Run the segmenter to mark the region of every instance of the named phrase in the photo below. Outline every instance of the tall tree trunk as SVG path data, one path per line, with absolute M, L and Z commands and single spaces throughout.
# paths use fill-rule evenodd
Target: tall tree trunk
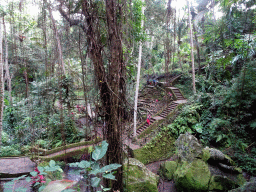
M 62 145 L 64 146 L 65 154 L 66 154 L 66 139 L 64 123 L 63 110 L 63 105 L 62 90 L 63 86 L 62 83 L 66 73 L 63 59 L 62 50 L 61 44 L 55 21 L 52 14 L 51 5 L 49 4 L 47 5 L 47 0 L 44 0 L 45 5 L 46 3 L 49 12 L 50 18 L 52 22 L 53 28 L 55 35 L 58 51 L 59 64 L 58 67 L 58 74 L 59 78 L 58 79 L 59 89 L 59 93 L 60 111 L 60 127 L 62 142 L 63 142 Z M 68 86 L 66 89 L 66 93 L 68 96 Z M 66 155 L 64 156 L 66 157 Z M 65 160 L 66 162 L 66 159 Z
M 125 85 L 125 66 L 123 62 L 122 35 L 121 31 L 122 23 L 122 5 L 118 4 L 118 1 L 114 0 L 106 0 L 105 5 L 107 25 L 107 30 L 108 40 L 107 45 L 110 53 L 108 65 L 109 70 L 107 72 L 104 63 L 104 59 L 102 54 L 104 45 L 103 47 L 101 32 L 101 19 L 99 11 L 98 4 L 91 1 L 83 0 L 81 3 L 83 16 L 84 15 L 86 23 L 70 18 L 68 14 L 60 7 L 59 11 L 65 19 L 69 21 L 70 25 L 79 25 L 85 33 L 87 38 L 88 54 L 94 66 L 94 71 L 99 88 L 101 101 L 102 105 L 106 124 L 106 129 L 103 129 L 103 138 L 108 140 L 109 145 L 107 153 L 107 164 L 116 163 L 122 164 L 122 140 L 121 136 L 122 130 L 121 118 L 124 112 L 125 107 L 122 102 L 125 101 L 126 88 Z M 115 190 L 123 191 L 122 172 L 122 167 L 117 172 L 115 181 L 111 181 L 112 187 Z M 65 4 L 61 2 L 63 6 Z
M 176 50 L 176 9 L 174 9 L 174 14 L 173 18 L 174 28 L 173 43 L 173 52 L 172 50 L 173 57 L 172 55 L 173 59 L 172 66 L 172 71 L 174 68 L 174 58 Z
M 53 17 L 52 12 L 50 5 L 49 3 L 48 5 L 48 9 L 51 21 L 52 21 L 53 28 L 55 35 L 57 45 L 58 51 L 59 60 L 59 64 L 61 67 L 62 73 L 65 74 L 66 74 L 65 67 L 63 59 L 62 50 L 62 48 L 58 32 L 55 20 Z
M 86 83 L 85 84 L 86 79 L 85 78 L 87 74 L 87 70 L 86 68 L 87 62 L 86 57 L 87 59 L 87 52 L 86 55 L 83 55 L 81 45 L 81 36 L 80 27 L 79 29 L 79 43 L 78 41 L 79 47 L 78 46 L 79 50 L 79 53 L 81 62 L 82 76 L 82 81 L 84 94 L 84 98 L 86 111 L 86 123 L 85 138 L 87 138 L 87 129 L 89 126 L 88 122 L 89 122 L 88 120 L 89 116 L 88 103 L 88 99 L 87 99 L 88 97 Z M 93 117 L 93 116 L 94 115 L 90 116 Z
M 194 23 L 193 24 L 194 35 L 195 39 L 197 52 L 198 60 L 198 74 L 202 73 L 201 72 L 201 63 L 200 52 L 198 40 L 197 35 L 197 33 Z
M 44 58 L 45 66 L 45 70 L 46 76 L 48 76 L 50 71 L 48 68 L 48 57 L 47 42 L 47 23 L 46 25 L 47 20 L 46 13 L 46 9 L 45 9 L 47 6 L 45 0 L 43 2 L 43 6 L 42 10 L 43 14 L 43 35 L 44 43 L 45 59 Z
M 105 114 L 105 118 L 107 130 L 103 130 L 107 134 L 105 136 L 109 144 L 107 155 L 107 164 L 116 163 L 122 164 L 122 146 L 121 131 L 122 133 L 121 117 L 123 109 L 121 104 L 125 99 L 125 67 L 123 63 L 123 52 L 121 40 L 122 36 L 121 31 L 121 23 L 118 19 L 118 17 L 122 16 L 121 8 L 122 6 L 118 4 L 113 0 L 106 0 L 106 9 L 108 38 L 110 54 L 109 63 L 109 73 L 107 74 L 104 66 L 102 52 L 103 48 L 99 29 L 98 16 L 99 14 L 97 9 L 90 8 L 96 4 L 91 4 L 86 1 L 82 1 L 82 11 L 86 18 L 86 22 L 88 27 L 86 31 L 89 55 L 94 65 L 95 74 L 97 78 L 99 87 L 101 100 Z M 113 189 L 123 191 L 122 172 L 122 168 L 118 168 L 116 176 L 116 180 L 111 182 Z
M 27 70 L 27 63 L 28 62 L 24 61 L 24 67 L 25 65 L 24 70 L 24 72 L 23 70 L 25 80 L 26 88 L 26 93 L 25 97 L 28 98 L 29 94 L 29 82 Z
M 188 17 L 189 21 L 190 35 L 190 39 L 191 51 L 191 55 L 192 71 L 192 78 L 193 90 L 194 94 L 196 93 L 195 82 L 195 75 L 194 60 L 193 45 L 193 34 L 192 30 L 191 19 L 190 6 L 189 1 L 187 1 L 188 7 Z
M 183 71 L 182 65 L 181 62 L 180 50 L 181 40 L 181 32 L 178 27 L 178 31 L 177 34 L 178 36 L 177 41 L 178 47 L 178 51 L 179 65 L 181 70 Z M 180 11 L 179 9 L 178 18 L 178 23 L 180 23 L 180 18 L 179 20 L 180 16 Z
M 11 83 L 11 79 L 9 70 L 8 57 L 8 44 L 7 35 L 6 28 L 5 24 L 4 17 L 3 18 L 4 33 L 5 35 L 5 65 L 6 77 L 8 90 L 9 96 L 10 105 L 12 106 L 12 96 L 11 94 L 12 90 Z
M 172 12 L 171 7 L 171 0 L 168 0 L 167 7 L 166 25 L 167 26 L 166 33 L 166 54 L 165 67 L 166 79 L 166 83 L 168 80 L 167 76 L 169 69 L 169 67 L 171 59 L 170 41 L 169 32 L 170 34 L 170 21 Z
M 132 136 L 136 137 L 137 118 L 137 111 L 138 95 L 139 89 L 140 75 L 141 65 L 142 49 L 142 43 L 140 40 L 139 45 L 139 55 L 138 59 L 137 74 L 136 88 L 135 93 L 135 97 L 134 114 L 134 130 L 133 128 L 134 135 Z M 144 19 L 142 19 L 141 23 L 141 27 L 143 30 L 144 23 Z M 144 15 L 144 13 L 145 7 L 143 6 L 142 9 L 142 15 Z M 144 0 L 142 0 L 142 2 L 144 5 Z
M 123 163 L 122 154 L 122 137 L 121 139 L 122 130 L 120 108 L 121 103 L 120 99 L 126 99 L 124 98 L 119 98 L 125 90 L 123 89 L 124 81 L 123 77 L 124 73 L 123 54 L 122 41 L 121 24 L 118 20 L 118 16 L 122 16 L 121 5 L 115 0 L 105 0 L 106 6 L 106 12 L 108 28 L 108 34 L 110 46 L 110 54 L 111 52 L 110 65 L 111 69 L 108 76 L 110 89 L 113 93 L 110 99 L 110 114 L 108 122 L 109 122 L 108 126 L 107 139 L 109 141 L 109 145 L 107 159 L 108 163 L 116 163 L 121 164 Z M 113 181 L 112 188 L 114 190 L 118 190 L 123 191 L 123 182 L 122 178 L 123 176 L 122 172 L 122 167 L 117 170 L 116 181 Z
M 2 24 L 0 21 L 0 149 L 2 145 L 2 129 L 3 117 L 4 101 L 4 87 L 3 70 L 3 61 L 2 57 L 3 53 L 2 48 L 2 27 L 1 29 Z

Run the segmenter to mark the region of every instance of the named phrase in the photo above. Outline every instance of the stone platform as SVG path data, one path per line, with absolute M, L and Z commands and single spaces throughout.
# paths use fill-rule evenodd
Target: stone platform
M 36 166 L 37 165 L 33 162 L 27 157 L 14 157 L 12 158 L 1 158 L 0 161 L 0 180 L 3 178 L 10 178 L 19 177 L 19 176 L 28 174 L 32 171 L 33 171 Z

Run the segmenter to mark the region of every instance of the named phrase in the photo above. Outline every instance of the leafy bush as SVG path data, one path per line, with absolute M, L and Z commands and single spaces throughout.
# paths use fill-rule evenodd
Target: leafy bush
M 54 114 L 50 119 L 49 117 L 48 129 L 48 133 L 49 139 L 51 142 L 51 147 L 58 147 L 62 145 L 61 128 L 62 124 L 61 126 L 60 115 L 58 114 Z M 67 143 L 71 143 L 78 142 L 81 140 L 82 136 L 81 133 L 80 135 L 73 119 L 72 118 L 72 114 L 69 115 L 65 115 L 63 119 L 64 127 L 64 132 L 66 140 Z
M 184 106 L 181 112 L 177 118 L 176 118 L 172 124 L 167 125 L 167 128 L 166 128 L 170 135 L 174 135 L 177 138 L 180 134 L 184 134 L 185 132 L 198 133 L 202 133 L 202 127 L 200 123 L 200 116 L 199 112 L 201 111 L 202 105 L 198 103 L 192 103 L 194 104 Z
M 8 135 L 5 131 L 2 131 L 2 141 L 3 145 L 10 143 L 10 139 Z
M 101 144 L 101 146 L 96 146 L 95 149 L 92 154 L 92 158 L 94 161 L 83 161 L 75 163 L 71 163 L 70 166 L 73 167 L 78 167 L 84 169 L 84 178 L 90 178 L 89 181 L 89 185 L 96 188 L 99 187 L 99 186 L 101 182 L 101 178 L 109 179 L 111 180 L 115 180 L 115 176 L 113 175 L 113 171 L 117 169 L 123 165 L 117 164 L 111 164 L 101 167 L 99 162 L 105 155 L 107 151 L 108 147 L 108 143 L 105 141 L 104 140 Z M 104 189 L 104 188 L 101 184 L 101 189 L 102 187 L 103 191 L 107 191 L 111 189 L 107 188 L 109 189 Z M 78 170 L 76 171 L 80 173 L 83 170 Z M 93 175 L 95 175 L 95 177 L 90 177 Z
M 2 157 L 13 156 L 17 156 L 21 154 L 21 152 L 15 148 L 17 147 L 13 145 L 11 146 L 2 146 L 0 149 L 0 156 Z
M 206 76 L 198 76 L 196 84 L 197 89 L 197 93 L 190 98 L 190 102 L 184 107 L 172 125 L 168 125 L 166 129 L 177 137 L 181 134 L 187 131 L 197 135 L 205 145 L 213 145 L 216 147 L 230 147 L 234 149 L 237 162 L 242 168 L 251 173 L 255 174 L 255 171 L 253 167 L 254 163 L 255 155 L 249 154 L 246 149 L 255 141 L 256 115 L 255 109 L 256 107 L 256 82 L 255 63 L 251 62 L 245 63 L 246 67 L 241 70 L 239 75 L 231 79 L 228 72 L 226 70 L 213 67 L 209 68 Z

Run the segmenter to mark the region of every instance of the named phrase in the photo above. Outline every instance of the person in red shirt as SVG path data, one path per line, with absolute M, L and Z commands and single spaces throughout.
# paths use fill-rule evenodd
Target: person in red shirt
M 149 114 L 147 117 L 147 122 L 149 126 L 150 124 L 150 120 L 151 116 Z

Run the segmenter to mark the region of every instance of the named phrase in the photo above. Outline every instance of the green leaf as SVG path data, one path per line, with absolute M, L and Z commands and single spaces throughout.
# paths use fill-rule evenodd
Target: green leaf
M 106 153 L 108 148 L 108 143 L 105 141 L 103 141 L 101 145 L 101 148 L 100 146 L 96 146 L 95 149 L 92 154 L 92 158 L 96 161 L 100 160 Z
M 104 188 L 101 184 L 101 189 L 104 191 L 108 191 L 112 189 L 110 188 Z
M 219 142 L 223 137 L 223 135 L 218 135 L 217 140 L 216 138 L 216 142 Z
M 17 178 L 13 179 L 13 181 L 19 180 L 27 176 L 25 175 L 23 175 Z
M 250 122 L 250 127 L 254 130 L 256 127 L 256 121 L 255 121 L 251 123 Z
M 92 187 L 98 187 L 100 183 L 101 179 L 97 177 L 93 177 L 91 180 L 92 184 Z
M 91 166 L 91 163 L 88 161 L 84 161 L 84 160 L 80 162 L 78 166 L 78 167 L 83 168 L 87 168 Z
M 12 188 L 12 187 L 14 184 L 13 180 L 12 182 L 11 180 L 10 182 L 8 182 L 4 184 L 4 188 Z M 11 192 L 12 192 L 12 191 L 11 190 Z
M 44 171 L 44 168 L 39 166 L 40 167 L 37 167 L 40 173 Z
M 51 172 L 56 171 L 56 167 L 47 167 L 46 166 L 45 171 L 47 171 Z
M 31 177 L 27 177 L 26 180 L 26 182 L 30 182 L 32 180 Z
M 5 106 L 9 106 L 9 101 L 6 99 L 4 99 L 4 104 Z
M 49 163 L 50 168 L 51 167 L 55 167 L 55 161 L 53 160 L 52 159 Z
M 102 170 L 95 168 L 97 169 L 93 169 L 89 174 L 91 175 L 95 175 L 102 172 L 100 171 Z
M 114 175 L 111 173 L 107 173 L 109 174 L 103 174 L 103 177 L 108 179 L 115 180 L 116 180 Z
M 30 175 L 35 177 L 35 175 L 36 177 L 38 173 L 34 171 L 30 172 Z
M 199 122 L 198 124 L 196 124 L 194 128 L 195 128 L 195 129 L 198 133 L 202 133 L 202 130 L 203 128 Z
M 105 172 L 109 172 L 118 168 L 122 166 L 123 165 L 117 164 L 111 164 L 106 166 L 105 166 L 100 169 L 100 170 L 102 173 Z
M 69 163 L 69 166 L 72 167 L 79 167 L 80 162 L 77 162 L 73 163 Z
M 38 191 L 40 192 L 43 191 L 46 186 L 42 185 L 44 186 L 39 187 Z

